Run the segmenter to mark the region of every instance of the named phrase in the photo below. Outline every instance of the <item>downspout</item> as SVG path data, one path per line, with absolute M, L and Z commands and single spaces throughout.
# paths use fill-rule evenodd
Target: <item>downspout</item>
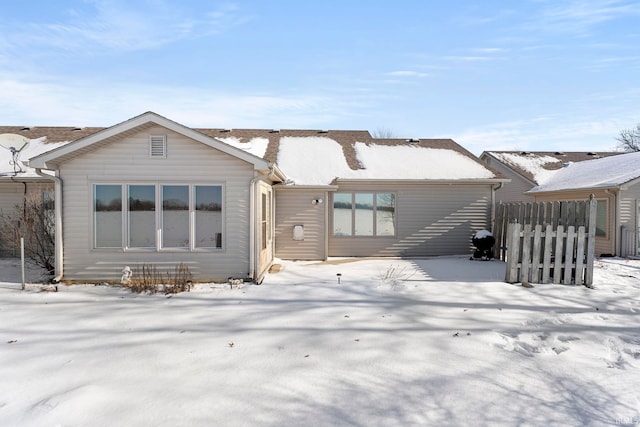
M 495 221 L 496 211 L 496 191 L 500 189 L 504 186 L 504 182 L 500 182 L 497 186 L 491 186 L 491 204 L 490 219 L 491 231 L 494 232 Z
M 56 175 L 44 174 L 40 168 L 36 168 L 35 171 L 39 176 L 54 181 L 54 204 L 55 226 L 55 276 L 52 280 L 52 283 L 58 283 L 62 280 L 63 274 L 63 236 L 62 213 L 62 179 Z

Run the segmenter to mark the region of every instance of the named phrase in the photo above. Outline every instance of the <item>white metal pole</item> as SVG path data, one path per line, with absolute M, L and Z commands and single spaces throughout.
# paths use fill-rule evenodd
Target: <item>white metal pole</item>
M 20 238 L 21 246 L 21 263 L 22 283 L 22 290 L 26 289 L 25 288 L 25 266 L 24 245 L 24 238 L 22 237 Z

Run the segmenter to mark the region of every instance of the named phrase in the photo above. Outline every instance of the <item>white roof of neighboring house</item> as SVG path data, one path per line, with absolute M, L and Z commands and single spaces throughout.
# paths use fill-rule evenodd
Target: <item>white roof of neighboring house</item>
M 588 160 L 592 160 L 604 157 L 621 154 L 620 152 L 587 152 L 517 151 L 485 151 L 480 158 L 492 157 L 518 174 L 536 184 L 541 185 L 547 182 L 554 176 L 556 172 L 562 169 L 564 165 Z
M 533 188 L 530 192 L 543 192 L 597 188 L 612 188 L 619 187 L 632 181 L 640 178 L 640 152 L 635 152 L 581 162 L 573 163 L 557 172 L 550 180 L 543 184 Z

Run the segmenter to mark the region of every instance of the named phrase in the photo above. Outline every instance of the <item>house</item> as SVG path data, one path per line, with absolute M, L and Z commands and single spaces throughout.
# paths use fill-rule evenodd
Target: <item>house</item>
M 321 260 L 335 256 L 425 256 L 469 253 L 471 234 L 490 225 L 495 189 L 507 180 L 450 139 L 424 140 L 374 139 L 367 131 L 192 129 L 150 111 L 111 127 L 99 129 L 30 159 L 28 166 L 39 174 L 48 173 L 54 182 L 56 211 L 56 279 L 72 281 L 113 281 L 119 279 L 123 268 L 152 264 L 159 269 L 169 271 L 182 261 L 198 280 L 226 280 L 229 276 L 260 280 L 275 258 Z
M 526 192 L 534 187 L 545 183 L 558 171 L 569 164 L 621 154 L 620 152 L 577 152 L 545 151 L 484 151 L 479 158 L 488 165 L 512 181 L 496 191 L 496 202 L 532 202 L 535 198 Z
M 2 126 L 0 130 L 0 142 L 7 141 L 0 148 L 0 215 L 14 216 L 16 208 L 24 205 L 26 199 L 31 199 L 47 201 L 53 200 L 53 179 L 45 173 L 41 176 L 32 168 L 24 164 L 19 159 L 27 159 L 86 135 L 95 132 L 95 128 L 84 128 L 41 127 L 37 128 L 18 126 Z M 0 256 L 16 256 L 19 250 L 11 241 L 0 239 Z
M 597 202 L 596 235 L 596 255 L 609 255 L 632 256 L 640 255 L 639 247 L 640 237 L 640 153 L 636 152 L 601 158 L 585 162 L 573 163 L 560 170 L 550 179 L 543 184 L 537 186 L 527 192 L 536 202 L 543 202 L 565 200 L 586 200 L 593 194 Z

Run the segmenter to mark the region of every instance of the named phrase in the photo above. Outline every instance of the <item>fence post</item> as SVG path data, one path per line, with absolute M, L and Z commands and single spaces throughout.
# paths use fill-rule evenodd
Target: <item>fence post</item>
M 563 225 L 557 225 L 556 238 L 554 255 L 554 260 L 553 264 L 554 266 L 553 279 L 553 283 L 557 284 L 561 283 L 561 276 L 563 264 L 562 256 L 563 256 L 564 229 Z
M 584 284 L 585 272 L 584 273 L 585 265 L 585 240 L 586 236 L 584 224 L 578 228 L 578 235 L 576 255 L 575 278 L 575 284 Z
M 509 223 L 507 231 L 507 260 L 505 276 L 505 281 L 508 283 L 514 283 L 518 282 L 518 268 L 521 224 L 517 223 Z
M 544 248 L 543 263 L 543 269 L 541 283 L 549 283 L 550 279 L 550 272 L 552 252 L 553 235 L 553 231 L 552 224 L 548 223 L 545 230 Z
M 530 283 L 540 283 L 540 257 L 541 253 L 542 233 L 542 225 L 538 224 L 534 226 L 535 228 L 533 240 L 533 253 L 531 266 Z
M 529 282 L 530 279 L 529 276 L 531 264 L 531 224 L 527 223 L 523 226 L 522 247 L 521 265 L 520 272 L 520 280 L 524 282 Z
M 571 284 L 572 278 L 572 274 L 574 263 L 574 256 L 575 234 L 575 227 L 571 225 L 567 230 L 567 234 L 565 246 L 564 267 L 564 277 L 563 284 Z

